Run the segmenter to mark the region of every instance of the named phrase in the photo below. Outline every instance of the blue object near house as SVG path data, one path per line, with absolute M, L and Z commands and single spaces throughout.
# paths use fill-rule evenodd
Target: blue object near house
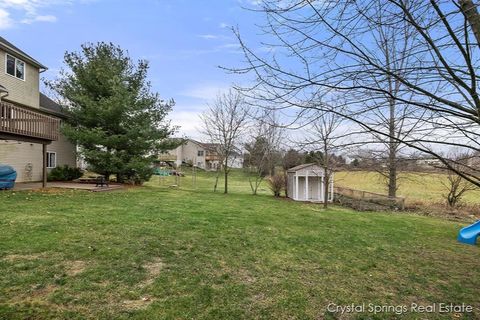
M 4 165 L 0 165 L 0 190 L 9 189 L 13 189 L 14 185 L 15 185 L 15 181 L 17 177 L 17 173 L 15 169 L 10 166 Z
M 462 228 L 459 233 L 457 238 L 459 242 L 472 245 L 476 245 L 477 239 L 480 234 L 480 220 L 475 223 L 469 226 Z

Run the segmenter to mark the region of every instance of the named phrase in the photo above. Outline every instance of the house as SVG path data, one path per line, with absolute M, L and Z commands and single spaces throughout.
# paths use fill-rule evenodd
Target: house
M 218 153 L 218 144 L 200 142 L 192 139 L 185 139 L 183 143 L 176 148 L 167 152 L 167 153 L 159 156 L 159 160 L 175 164 L 177 166 L 184 164 L 193 165 L 206 170 L 216 170 L 221 166 L 220 161 L 221 159 Z M 233 168 L 243 168 L 243 156 L 237 152 L 232 152 L 228 160 L 229 166 Z
M 303 164 L 287 170 L 287 184 L 288 196 L 294 200 L 299 201 L 322 202 L 323 204 L 325 197 L 324 187 L 325 169 L 315 164 L 311 163 L 309 164 Z M 330 176 L 328 196 L 328 202 L 333 201 L 333 185 L 334 175 L 331 171 Z
M 17 182 L 26 182 L 43 181 L 45 186 L 48 171 L 57 166 L 67 165 L 76 166 L 75 146 L 66 139 L 59 131 L 61 122 L 65 117 L 61 111 L 60 106 L 46 96 L 40 93 L 40 73 L 46 71 L 46 67 L 5 39 L 0 36 L 0 164 L 7 164 L 17 169 Z
M 425 157 L 416 160 L 416 165 L 423 168 L 436 167 L 442 167 L 444 166 L 442 162 L 437 158 L 429 157 Z

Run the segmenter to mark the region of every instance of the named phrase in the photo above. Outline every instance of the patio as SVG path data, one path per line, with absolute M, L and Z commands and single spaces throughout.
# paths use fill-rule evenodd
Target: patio
M 96 184 L 83 183 L 67 182 L 50 182 L 47 184 L 47 188 L 56 188 L 67 189 L 84 190 L 94 192 L 101 192 L 118 190 L 122 190 L 124 187 L 121 185 L 111 185 L 108 187 L 97 187 Z M 15 183 L 14 191 L 36 190 L 42 188 L 42 182 L 33 182 L 29 183 Z

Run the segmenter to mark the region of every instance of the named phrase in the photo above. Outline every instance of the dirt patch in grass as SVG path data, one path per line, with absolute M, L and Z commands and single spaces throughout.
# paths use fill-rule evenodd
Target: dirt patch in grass
M 45 255 L 38 253 L 36 254 L 10 254 L 3 257 L 2 259 L 9 262 L 16 262 L 24 260 L 35 260 L 43 257 Z
M 85 270 L 86 266 L 86 263 L 83 261 L 79 260 L 76 260 L 72 261 L 67 261 L 65 264 L 65 271 L 68 276 L 75 276 L 81 273 Z
M 141 284 L 142 287 L 144 287 L 152 284 L 157 276 L 159 275 L 162 270 L 165 266 L 165 264 L 162 260 L 162 259 L 157 257 L 152 261 L 144 265 L 143 267 L 147 272 L 147 279 L 143 282 Z
M 241 268 L 237 270 L 236 275 L 236 276 L 242 283 L 247 284 L 251 284 L 256 282 L 256 278 L 250 274 L 248 270 Z
M 56 285 L 50 284 L 50 285 L 39 287 L 34 287 L 30 295 L 30 299 L 33 301 L 38 301 L 38 300 L 46 302 L 49 296 L 56 291 L 58 287 Z
M 129 310 L 136 310 L 143 309 L 149 306 L 155 300 L 148 297 L 142 297 L 141 299 L 137 300 L 124 300 L 122 303 L 123 308 Z

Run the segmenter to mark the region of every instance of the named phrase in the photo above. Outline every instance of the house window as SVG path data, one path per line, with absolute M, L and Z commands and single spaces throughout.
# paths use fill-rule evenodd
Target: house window
M 203 150 L 199 150 L 197 153 L 197 156 L 202 157 L 204 156 L 204 151 Z
M 25 80 L 25 63 L 22 61 L 12 56 L 7 54 L 6 57 L 6 73 L 19 79 L 24 80 Z
M 47 152 L 47 168 L 55 168 L 56 166 L 56 153 L 54 152 Z

